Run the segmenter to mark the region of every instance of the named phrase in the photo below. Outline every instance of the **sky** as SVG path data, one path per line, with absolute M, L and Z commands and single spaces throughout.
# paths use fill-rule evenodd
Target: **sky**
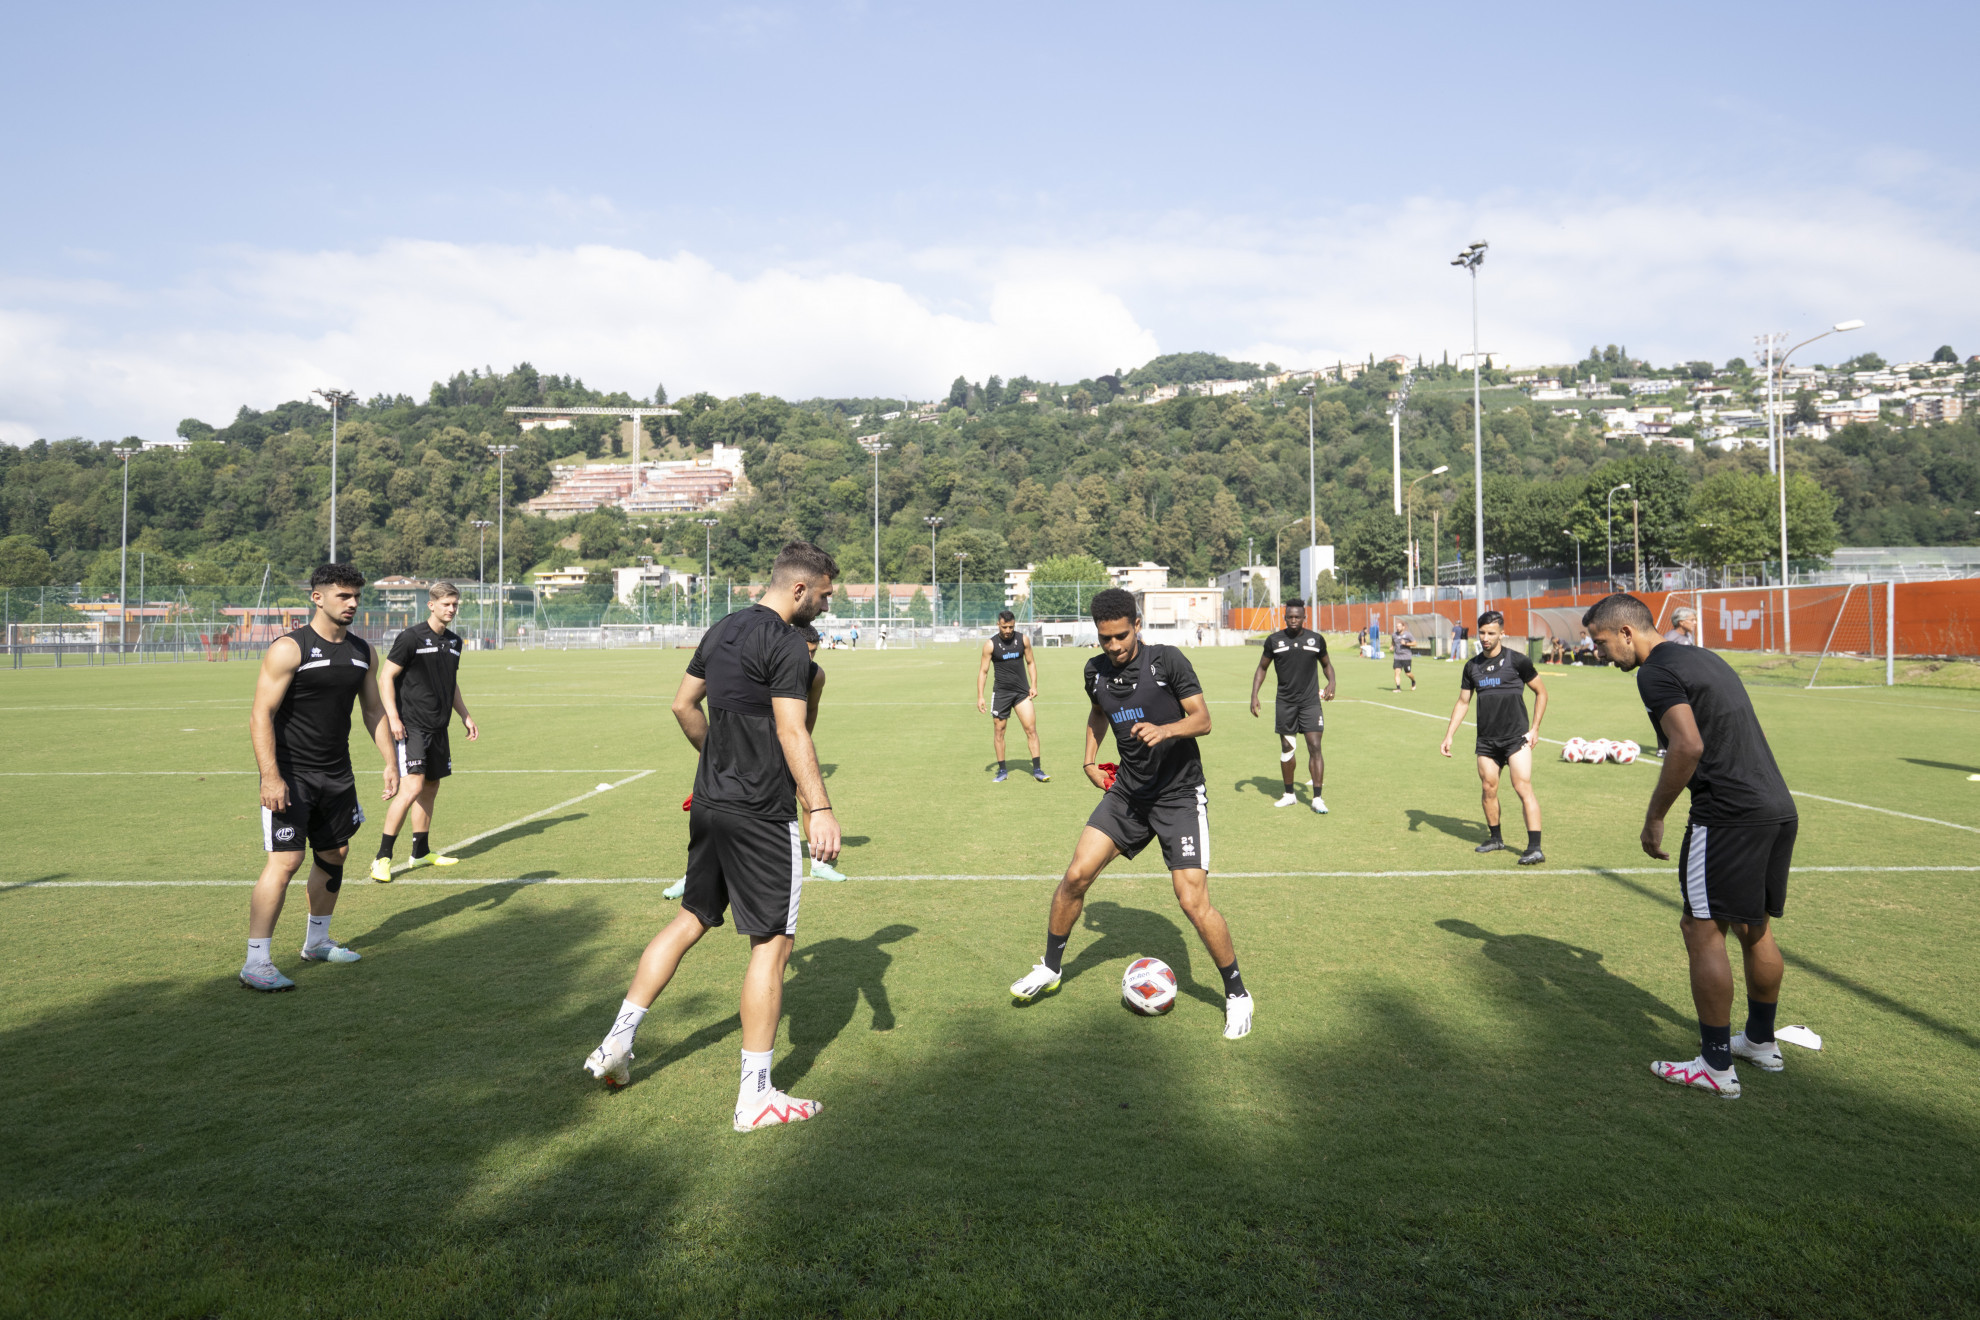
M 1747 356 L 1764 330 L 1804 338 L 1845 317 L 1870 323 L 1807 359 L 1980 352 L 1980 162 L 1972 127 L 1980 6 L 1722 7 L 1057 4 L 103 4 L 9 5 L 0 214 L 0 439 L 163 437 L 189 416 L 215 423 L 326 387 L 415 396 L 457 370 L 531 364 L 609 390 L 935 398 L 957 374 L 1071 380 L 1191 349 L 1298 367 L 1400 352 L 1436 359 L 1471 347 L 1471 288 L 1449 259 L 1468 242 L 1492 244 L 1477 282 L 1480 345 L 1502 363 L 1568 362 L 1607 342 L 1657 363 Z

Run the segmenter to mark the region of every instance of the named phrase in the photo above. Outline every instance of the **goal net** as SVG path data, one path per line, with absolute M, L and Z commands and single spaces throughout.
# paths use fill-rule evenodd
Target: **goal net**
M 1812 689 L 1818 686 L 1824 663 L 1837 659 L 1860 660 L 1880 658 L 1887 612 L 1885 583 L 1849 584 L 1842 594 L 1807 686 Z

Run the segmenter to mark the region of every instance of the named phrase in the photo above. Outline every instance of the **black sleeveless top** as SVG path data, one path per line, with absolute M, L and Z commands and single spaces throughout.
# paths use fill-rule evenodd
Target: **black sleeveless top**
M 1183 719 L 1182 699 L 1203 692 L 1189 660 L 1175 647 L 1141 642 L 1134 658 L 1118 670 L 1104 653 L 1087 661 L 1083 681 L 1092 704 L 1106 715 L 1114 731 L 1119 767 L 1113 791 L 1137 802 L 1152 802 L 1179 796 L 1191 797 L 1205 783 L 1195 737 L 1172 738 L 1151 749 L 1129 733 L 1134 723 L 1173 724 Z
M 348 777 L 352 774 L 349 747 L 352 708 L 372 663 L 372 650 L 362 638 L 348 632 L 343 642 L 328 642 L 306 625 L 286 635 L 301 651 L 301 662 L 272 720 L 278 769 L 324 772 Z
M 994 634 L 989 640 L 994 679 L 994 690 L 1000 692 L 1028 692 L 1030 684 L 1024 668 L 1025 643 L 1022 634 L 1014 633 L 1009 643 Z

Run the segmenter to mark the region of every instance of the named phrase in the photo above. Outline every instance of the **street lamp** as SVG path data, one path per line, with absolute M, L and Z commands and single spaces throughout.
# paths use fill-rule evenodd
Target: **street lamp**
M 962 587 L 964 562 L 969 556 L 967 552 L 955 552 L 955 557 L 957 561 L 957 575 L 958 593 L 956 605 L 954 612 L 954 625 L 959 628 L 962 624 Z
M 1618 491 L 1632 489 L 1631 483 L 1625 482 L 1610 489 L 1607 496 L 1607 524 L 1605 530 L 1607 541 L 1607 573 L 1608 579 L 1604 594 L 1614 593 L 1613 558 L 1613 495 Z
M 703 587 L 704 591 L 704 628 L 710 626 L 710 615 L 712 604 L 712 528 L 720 522 L 718 518 L 704 518 L 696 520 L 705 527 L 705 557 Z
M 1575 602 L 1577 606 L 1581 588 L 1582 570 L 1582 539 L 1567 529 L 1562 529 L 1562 534 L 1575 541 L 1576 553 Z
M 1488 243 L 1481 241 L 1470 244 L 1450 263 L 1467 270 L 1471 277 L 1473 321 L 1474 409 L 1474 545 L 1478 610 L 1484 610 L 1486 584 L 1483 528 L 1481 362 L 1479 353 L 1477 271 L 1489 247 Z
M 1769 459 L 1774 465 L 1778 481 L 1778 501 L 1780 524 L 1780 548 L 1782 557 L 1783 619 L 1783 654 L 1792 654 L 1791 612 L 1787 605 L 1787 588 L 1790 583 L 1786 502 L 1785 437 L 1778 424 L 1775 381 L 1795 351 L 1831 334 L 1847 332 L 1862 328 L 1866 324 L 1861 318 L 1836 322 L 1830 329 L 1795 345 L 1777 359 L 1773 355 L 1774 344 L 1783 336 L 1772 334 L 1763 337 L 1767 354 L 1768 413 L 1770 437 Z
M 1308 518 L 1310 547 L 1317 546 L 1317 491 L 1314 428 L 1314 403 L 1317 392 L 1317 380 L 1311 380 L 1298 391 L 1307 398 L 1309 405 L 1309 513 Z M 1302 591 L 1313 594 L 1302 580 L 1300 584 Z M 1278 556 L 1275 545 L 1275 563 Z
M 873 632 L 877 643 L 879 623 L 880 574 L 879 563 L 879 517 L 880 487 L 879 464 L 880 455 L 893 447 L 891 443 L 863 438 L 860 443 L 874 458 L 873 505 L 873 577 L 874 585 L 873 610 Z
M 353 392 L 331 389 L 318 389 L 311 392 L 321 397 L 329 404 L 332 415 L 332 440 L 330 497 L 329 562 L 337 563 L 337 511 L 338 427 L 340 408 L 354 403 L 356 398 Z
M 506 454 L 517 449 L 517 445 L 491 445 L 484 447 L 498 458 L 498 614 L 497 649 L 503 648 L 505 637 L 506 597 L 505 522 L 507 492 L 506 488 L 505 465 Z
M 1400 421 L 1414 375 L 1405 373 L 1399 393 L 1390 408 L 1390 418 L 1392 425 L 1392 489 L 1396 506 L 1395 512 L 1401 515 L 1403 498 L 1401 480 Z
M 937 601 L 939 590 L 936 579 L 937 572 L 936 563 L 936 540 L 937 530 L 945 520 L 938 516 L 924 517 L 924 522 L 930 527 L 931 541 L 931 624 L 939 624 L 939 608 Z
M 478 645 L 485 646 L 485 529 L 493 523 L 489 520 L 471 520 L 471 524 L 478 529 L 477 612 Z
M 139 451 L 126 447 L 113 450 L 123 462 L 122 495 L 122 530 L 120 536 L 119 641 L 120 654 L 125 650 L 128 637 L 127 572 L 129 471 L 130 460 Z
M 1419 557 L 1413 541 L 1413 488 L 1422 481 L 1449 471 L 1448 465 L 1441 465 L 1409 483 L 1408 518 L 1406 536 L 1406 553 L 1409 557 L 1410 579 L 1410 601 L 1414 603 L 1414 591 L 1420 580 Z

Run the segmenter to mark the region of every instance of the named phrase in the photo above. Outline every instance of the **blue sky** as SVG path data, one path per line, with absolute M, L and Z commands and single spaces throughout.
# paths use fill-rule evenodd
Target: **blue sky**
M 1077 377 L 1187 348 L 1303 363 L 1468 347 L 1468 291 L 1447 258 L 1472 238 L 1494 243 L 1481 282 L 1485 346 L 1514 361 L 1568 360 L 1592 342 L 1621 342 L 1657 361 L 1747 353 L 1754 333 L 1868 319 L 1848 345 L 1897 357 L 1980 349 L 1980 252 L 1971 83 L 1980 9 L 1907 5 L 1728 12 L 1723 8 L 1038 5 L 78 6 L 13 7 L 0 254 L 0 439 L 166 433 L 186 414 L 221 422 L 242 402 L 263 408 L 319 384 L 414 395 L 452 369 L 528 360 L 608 388 L 932 396 L 957 373 Z

